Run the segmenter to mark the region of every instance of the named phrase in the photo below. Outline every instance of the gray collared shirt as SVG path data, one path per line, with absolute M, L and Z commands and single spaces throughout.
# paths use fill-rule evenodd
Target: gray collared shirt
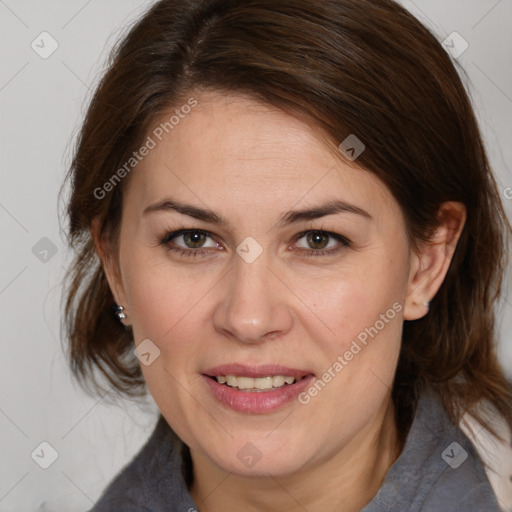
M 500 512 L 497 501 L 483 468 L 482 462 L 472 444 L 461 430 L 451 422 L 439 400 L 432 394 L 425 393 L 420 399 L 402 453 L 388 471 L 378 492 L 360 512 Z M 143 448 L 112 482 L 90 512 L 194 512 L 198 510 L 187 488 L 185 465 L 186 447 L 170 428 L 161 416 L 152 435 Z

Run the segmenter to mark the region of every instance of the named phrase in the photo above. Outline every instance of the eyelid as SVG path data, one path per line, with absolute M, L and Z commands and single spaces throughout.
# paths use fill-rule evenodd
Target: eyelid
M 294 243 L 310 233 L 320 233 L 334 239 L 339 243 L 335 246 L 328 249 L 318 249 L 296 248 L 293 250 L 297 250 L 302 253 L 303 257 L 309 258 L 310 257 L 322 257 L 337 256 L 342 250 L 352 246 L 351 240 L 337 233 L 323 229 L 310 229 L 300 233 L 294 237 Z
M 190 229 L 183 228 L 166 233 L 162 242 L 167 243 L 188 233 L 199 233 L 205 236 L 213 239 L 215 238 L 211 232 L 205 230 L 199 229 Z M 193 250 L 189 248 L 178 246 L 184 249 Z M 203 248 L 199 248 L 194 250 L 197 251 Z
M 196 249 L 179 246 L 173 247 L 168 244 L 175 239 L 188 233 L 199 233 L 214 240 L 217 239 L 215 235 L 209 231 L 197 228 L 187 228 L 183 227 L 172 230 L 167 230 L 163 236 L 159 237 L 159 245 L 166 246 L 168 250 L 173 250 L 187 255 L 196 257 L 198 255 L 209 251 L 212 247 L 205 248 L 201 247 Z M 351 247 L 351 241 L 347 238 L 337 233 L 323 229 L 307 229 L 295 235 L 292 240 L 294 244 L 299 240 L 310 233 L 321 233 L 336 240 L 340 243 L 337 247 L 328 249 L 320 249 L 294 248 L 303 254 L 304 252 L 306 257 L 313 256 L 325 256 L 334 255 L 344 248 Z M 219 242 L 216 240 L 216 248 L 219 249 Z
M 320 233 L 335 239 L 341 242 L 346 242 L 348 246 L 350 242 L 347 238 L 342 235 L 335 232 L 330 231 L 323 229 L 308 229 L 294 236 L 294 243 L 307 235 L 311 233 Z

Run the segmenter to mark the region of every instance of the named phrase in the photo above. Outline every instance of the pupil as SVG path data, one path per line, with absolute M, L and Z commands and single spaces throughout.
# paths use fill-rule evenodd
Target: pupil
M 327 244 L 325 243 L 327 239 L 327 238 L 324 234 L 320 233 L 311 233 L 309 236 L 309 240 L 312 245 L 320 244 L 322 246 L 320 247 L 313 247 L 319 249 L 323 249 Z
M 191 233 L 187 233 L 185 238 L 189 240 L 187 241 L 191 241 L 192 246 L 196 248 L 196 243 L 200 248 L 203 235 L 203 234 L 197 232 L 193 232 Z M 187 245 L 189 245 L 188 242 Z

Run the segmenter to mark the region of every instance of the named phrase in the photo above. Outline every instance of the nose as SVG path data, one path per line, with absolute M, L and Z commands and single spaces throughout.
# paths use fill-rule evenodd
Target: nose
M 213 316 L 214 327 L 217 332 L 243 343 L 252 344 L 261 343 L 269 339 L 281 336 L 289 332 L 293 324 L 293 316 L 289 299 L 291 293 L 276 275 L 277 271 L 270 268 L 268 259 L 261 256 L 254 262 L 248 263 L 235 254 L 232 270 L 227 274 L 226 279 L 220 289 L 221 296 Z

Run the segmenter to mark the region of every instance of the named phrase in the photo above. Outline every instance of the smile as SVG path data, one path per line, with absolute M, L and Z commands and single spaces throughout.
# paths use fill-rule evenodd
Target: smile
M 231 387 L 252 392 L 258 392 L 280 388 L 286 385 L 291 385 L 299 380 L 301 380 L 291 376 L 269 376 L 256 378 L 240 376 L 226 375 L 228 376 L 218 376 L 214 377 L 220 384 L 224 384 Z
M 260 414 L 273 412 L 296 399 L 301 392 L 308 387 L 315 378 L 313 372 L 306 370 L 292 369 L 287 367 L 274 365 L 251 366 L 236 364 L 229 364 L 209 369 L 201 375 L 209 393 L 217 403 L 228 409 L 243 413 Z

